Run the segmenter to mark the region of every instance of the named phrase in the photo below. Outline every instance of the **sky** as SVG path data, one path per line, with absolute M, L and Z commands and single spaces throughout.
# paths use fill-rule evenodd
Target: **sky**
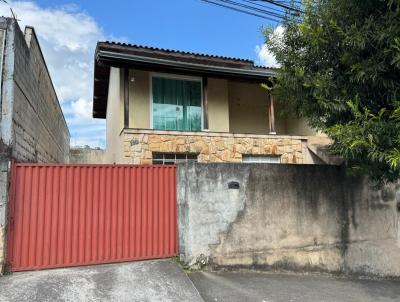
M 261 28 L 268 25 L 277 26 L 267 20 L 243 14 L 208 4 L 199 0 L 116 0 L 112 1 L 98 0 L 78 0 L 74 1 L 52 0 L 38 0 L 34 1 L 7 1 L 8 4 L 0 3 L 0 15 L 11 16 L 10 7 L 12 8 L 22 29 L 27 25 L 34 26 L 60 102 L 71 134 L 71 146 L 105 147 L 105 120 L 92 118 L 93 76 L 93 63 L 94 51 L 97 41 L 109 40 L 164 48 L 251 59 L 259 65 L 276 66 L 276 62 L 264 45 L 264 39 L 261 32 Z

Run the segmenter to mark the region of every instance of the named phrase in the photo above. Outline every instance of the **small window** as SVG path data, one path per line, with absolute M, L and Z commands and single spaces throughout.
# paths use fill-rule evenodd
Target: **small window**
M 242 162 L 249 163 L 280 163 L 280 157 L 278 156 L 266 156 L 248 155 L 243 155 L 242 160 Z
M 174 164 L 182 162 L 197 162 L 197 154 L 189 153 L 180 153 L 176 154 L 172 153 L 153 153 L 153 164 L 168 165 Z

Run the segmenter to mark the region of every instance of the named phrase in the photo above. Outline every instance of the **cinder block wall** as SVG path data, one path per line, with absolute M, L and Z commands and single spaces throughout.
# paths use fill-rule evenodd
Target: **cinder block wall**
M 389 276 L 400 277 L 400 239 L 399 234 L 400 217 L 398 209 L 400 198 L 400 185 L 389 185 L 379 190 L 373 187 L 365 180 L 348 177 L 340 167 L 312 165 L 236 164 L 190 164 L 178 164 L 179 243 L 181 260 L 189 265 L 196 267 L 206 264 L 216 267 L 241 267 L 303 271 L 321 271 L 368 275 Z

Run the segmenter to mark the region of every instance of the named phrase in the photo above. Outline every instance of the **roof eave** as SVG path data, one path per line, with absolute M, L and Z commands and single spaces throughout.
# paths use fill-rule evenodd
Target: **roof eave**
M 186 62 L 150 57 L 136 55 L 104 50 L 97 48 L 95 58 L 95 64 L 102 64 L 110 66 L 136 66 L 140 67 L 151 66 L 158 68 L 161 68 L 177 72 L 203 74 L 203 75 L 228 77 L 263 82 L 267 80 L 267 78 L 275 75 L 275 69 L 247 69 L 222 66 L 208 65 Z M 96 95 L 94 95 L 93 110 L 93 117 L 98 118 L 106 118 L 106 113 L 101 109 L 99 113 L 95 108 L 95 99 Z
M 136 55 L 132 54 L 119 53 L 105 50 L 98 50 L 96 57 L 97 60 L 105 63 L 126 63 L 134 65 L 141 64 L 148 64 L 157 65 L 165 68 L 189 71 L 217 74 L 222 74 L 235 76 L 252 78 L 262 80 L 269 76 L 273 76 L 275 72 L 273 69 L 260 70 L 258 69 L 251 70 L 251 69 L 236 68 L 220 66 L 216 66 L 177 61 Z

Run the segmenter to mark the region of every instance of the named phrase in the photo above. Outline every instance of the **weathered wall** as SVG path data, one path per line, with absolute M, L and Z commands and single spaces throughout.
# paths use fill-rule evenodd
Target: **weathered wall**
M 5 256 L 4 250 L 5 246 L 6 220 L 6 214 L 8 194 L 8 176 L 9 178 L 8 169 L 8 161 L 6 160 L 0 159 L 0 274 L 1 276 L 2 265 L 4 261 L 4 254 Z
M 171 153 L 194 153 L 198 154 L 198 161 L 203 163 L 222 162 L 242 162 L 242 155 L 260 155 L 279 156 L 282 163 L 305 163 L 307 149 L 305 146 L 308 138 L 297 136 L 258 135 L 236 135 L 228 133 L 198 132 L 160 131 L 128 129 L 124 129 L 121 135 L 123 142 L 123 151 L 122 156 L 118 156 L 119 160 L 117 163 L 152 164 L 152 152 Z
M 14 89 L 13 126 L 15 138 L 15 143 L 13 147 L 13 157 L 19 161 L 28 162 L 44 162 L 48 163 L 57 162 L 68 162 L 69 150 L 69 132 L 59 103 L 33 28 L 26 27 L 25 36 L 16 24 L 14 47 L 15 54 L 14 69 Z
M 105 150 L 97 148 L 83 147 L 84 148 L 78 147 L 72 147 L 70 150 L 69 163 L 74 164 L 72 163 L 83 164 L 101 164 L 106 163 L 106 155 Z
M 271 268 L 308 271 L 313 270 L 387 276 L 400 276 L 399 216 L 396 205 L 400 202 L 400 196 L 394 193 L 399 191 L 399 186 L 389 186 L 381 190 L 376 190 L 364 181 L 348 178 L 340 167 L 311 165 L 235 164 L 178 164 L 178 196 L 179 210 L 180 256 L 183 261 L 191 265 L 204 261 L 214 266 Z M 239 183 L 239 189 L 229 189 L 228 184 L 233 181 Z

